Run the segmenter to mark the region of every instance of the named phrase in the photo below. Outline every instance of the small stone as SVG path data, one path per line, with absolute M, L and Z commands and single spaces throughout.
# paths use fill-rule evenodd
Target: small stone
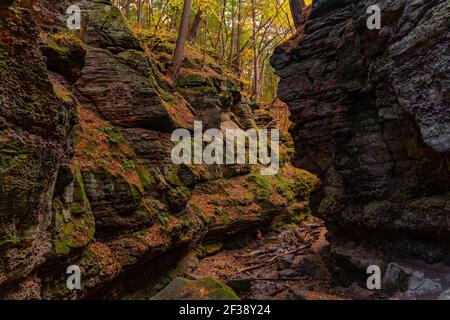
M 447 290 L 440 294 L 438 298 L 438 300 L 450 300 L 450 289 L 447 289 Z
M 314 278 L 321 278 L 327 275 L 328 271 L 316 262 L 309 258 L 305 258 L 297 265 L 296 270 L 302 275 L 308 276 Z
M 251 281 L 247 279 L 229 279 L 226 284 L 230 287 L 235 291 L 239 293 L 241 292 L 245 292 L 250 291 L 251 287 Z
M 282 270 L 291 268 L 294 263 L 293 259 L 291 257 L 288 257 L 284 258 L 280 258 L 277 260 L 277 264 L 278 270 Z
M 410 282 L 409 286 L 408 291 L 418 295 L 434 292 L 441 290 L 441 284 L 436 280 L 415 278 L 413 277 Z
M 291 269 L 286 269 L 279 272 L 280 279 L 281 278 L 287 278 L 295 276 L 298 273 L 295 270 Z

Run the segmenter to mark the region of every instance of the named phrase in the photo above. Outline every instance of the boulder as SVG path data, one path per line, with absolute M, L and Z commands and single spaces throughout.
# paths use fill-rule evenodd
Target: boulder
M 151 298 L 151 300 L 238 300 L 239 298 L 232 289 L 220 282 L 210 277 L 205 277 L 198 280 L 189 280 L 184 278 L 178 277 L 156 295 Z

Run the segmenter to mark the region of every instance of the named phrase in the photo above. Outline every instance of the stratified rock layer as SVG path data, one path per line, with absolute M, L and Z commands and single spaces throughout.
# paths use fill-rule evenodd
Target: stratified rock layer
M 156 292 L 155 284 L 165 284 L 176 275 L 177 262 L 186 252 L 203 240 L 223 242 L 271 222 L 274 217 L 298 221 L 309 213 L 308 196 L 318 183 L 316 176 L 287 164 L 290 152 L 281 147 L 281 166 L 279 174 L 269 177 L 259 175 L 259 169 L 243 165 L 230 166 L 174 165 L 171 159 L 171 132 L 178 127 L 192 130 L 194 119 L 202 120 L 206 128 L 244 128 L 256 126 L 248 100 L 241 92 L 241 83 L 230 75 L 219 75 L 209 62 L 203 69 L 201 61 L 186 57 L 177 87 L 168 83 L 160 73 L 169 67 L 129 27 L 119 10 L 108 1 L 83 0 L 77 3 L 82 11 L 82 25 L 79 31 L 68 30 L 64 22 L 69 1 L 36 0 L 31 7 L 29 1 L 17 1 L 0 9 L 0 299 L 43 299 L 120 298 L 129 290 L 144 284 Z M 77 265 L 81 272 L 81 290 L 70 290 L 67 286 L 67 267 Z
M 277 49 L 271 61 L 281 79 L 279 86 L 279 97 L 289 104 L 295 126 L 292 131 L 296 147 L 296 161 L 301 167 L 318 174 L 322 178 L 323 188 L 316 209 L 323 216 L 332 235 L 344 234 L 353 239 L 417 240 L 416 244 L 403 241 L 402 253 L 431 255 L 430 259 L 441 259 L 446 250 L 434 251 L 418 240 L 429 240 L 447 246 L 450 233 L 450 91 L 449 2 L 444 0 L 426 1 L 377 1 L 381 8 L 382 30 L 369 30 L 366 25 L 368 7 L 374 3 L 370 1 L 342 1 L 320 0 L 314 2 L 310 15 L 298 35 Z

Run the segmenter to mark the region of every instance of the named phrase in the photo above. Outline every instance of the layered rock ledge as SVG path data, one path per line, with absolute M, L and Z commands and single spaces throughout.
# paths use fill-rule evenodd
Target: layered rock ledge
M 281 79 L 279 86 L 279 97 L 289 105 L 295 126 L 292 130 L 296 151 L 296 164 L 319 175 L 324 183 L 315 205 L 315 211 L 325 219 L 334 243 L 345 238 L 360 244 L 366 242 L 379 245 L 392 254 L 421 257 L 429 261 L 440 261 L 447 256 L 450 231 L 450 93 L 449 3 L 444 0 L 422 1 L 377 1 L 381 8 L 382 30 L 368 30 L 366 10 L 373 2 L 361 0 L 315 0 L 310 13 L 297 36 L 277 48 L 271 61 Z

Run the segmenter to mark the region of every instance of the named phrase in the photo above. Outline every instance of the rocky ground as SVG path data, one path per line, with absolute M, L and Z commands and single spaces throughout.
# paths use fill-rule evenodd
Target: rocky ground
M 201 260 L 198 266 L 193 272 L 192 277 L 208 275 L 222 280 L 237 291 L 243 299 L 340 299 L 357 298 L 356 294 L 349 292 L 332 292 L 334 278 L 326 268 L 322 257 L 328 249 L 328 243 L 324 237 L 326 231 L 321 221 L 317 219 L 309 219 L 301 226 L 293 226 L 284 228 L 280 231 L 272 231 L 266 235 L 261 245 L 251 240 L 241 243 L 241 248 L 226 250 Z M 365 295 L 370 296 L 371 292 L 367 291 Z
M 327 232 L 322 220 L 311 217 L 298 226 L 286 226 L 279 230 L 273 230 L 266 235 L 262 245 L 251 239 L 234 244 L 237 248 L 224 250 L 203 258 L 199 262 L 187 276 L 195 279 L 206 276 L 221 280 L 235 290 L 242 299 L 263 300 L 301 300 L 392 299 L 448 299 L 450 284 L 450 268 L 443 264 L 430 265 L 418 260 L 397 259 L 388 264 L 383 274 L 381 290 L 367 290 L 365 279 L 370 275 L 355 263 L 352 270 L 350 260 L 342 278 L 342 270 L 336 270 L 337 264 L 335 266 L 337 252 L 332 252 L 329 244 L 325 237 Z M 366 251 L 362 255 L 367 263 L 378 264 L 373 252 Z

